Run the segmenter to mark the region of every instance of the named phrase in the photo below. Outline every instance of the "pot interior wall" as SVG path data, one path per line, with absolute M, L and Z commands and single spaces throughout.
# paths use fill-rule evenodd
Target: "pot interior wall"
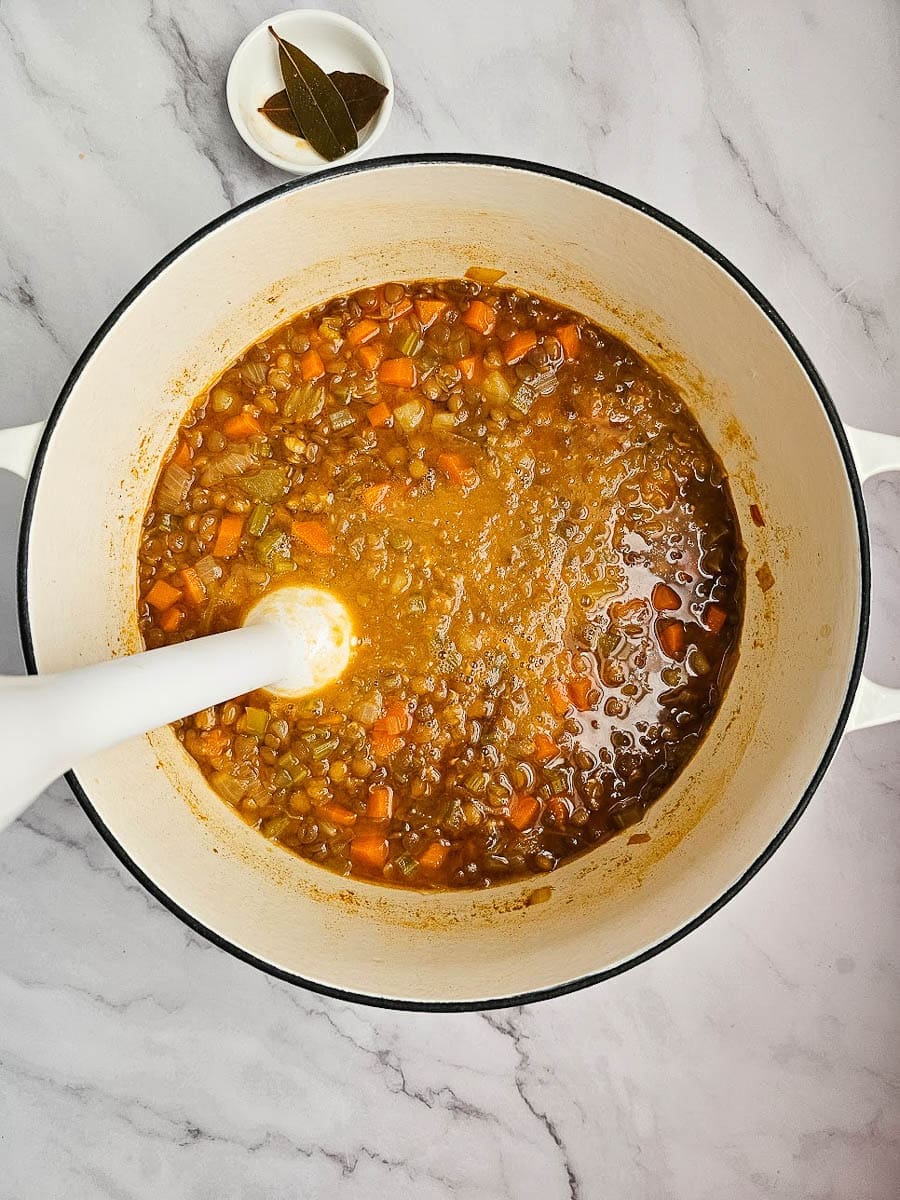
M 747 610 L 740 664 L 714 728 L 692 763 L 643 823 L 651 842 L 629 846 L 625 836 L 551 875 L 551 900 L 528 906 L 534 884 L 520 883 L 477 894 L 419 895 L 337 879 L 264 841 L 213 795 L 168 729 L 137 739 L 82 765 L 77 776 L 107 828 L 141 870 L 191 917 L 246 952 L 306 979 L 357 993 L 426 1002 L 479 1000 L 550 988 L 629 959 L 691 921 L 744 873 L 782 828 L 821 761 L 847 689 L 859 617 L 859 551 L 854 512 L 836 440 L 802 366 L 770 321 L 723 269 L 678 233 L 621 201 L 557 178 L 496 165 L 420 163 L 377 167 L 320 181 L 270 198 L 201 238 L 156 276 L 118 318 L 76 381 L 49 441 L 36 495 L 29 547 L 28 599 L 36 661 L 45 672 L 136 650 L 135 559 L 140 523 L 162 456 L 192 396 L 249 343 L 293 313 L 343 291 L 383 280 L 459 275 L 472 263 L 505 267 L 509 281 L 570 304 L 623 337 L 678 381 L 729 471 L 748 552 Z M 754 574 L 767 562 L 776 584 L 764 595 Z M 751 501 L 766 515 L 764 529 L 747 519 Z

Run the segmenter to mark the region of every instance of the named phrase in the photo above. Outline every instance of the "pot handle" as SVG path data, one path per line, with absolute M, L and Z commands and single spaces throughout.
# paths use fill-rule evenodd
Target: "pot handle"
M 41 421 L 26 425 L 0 430 L 0 467 L 27 479 L 46 423 Z
M 892 471 L 900 471 L 900 437 L 844 426 L 861 483 L 875 475 Z M 878 684 L 862 675 L 846 728 L 852 730 L 867 728 L 900 720 L 900 689 Z

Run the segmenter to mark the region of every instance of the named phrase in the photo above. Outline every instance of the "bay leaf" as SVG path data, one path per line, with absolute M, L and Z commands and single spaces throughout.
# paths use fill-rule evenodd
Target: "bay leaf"
M 356 129 L 360 130 L 374 117 L 388 93 L 388 88 L 366 74 L 354 72 L 332 71 L 329 76 L 343 97 Z
M 289 134 L 299 138 L 304 136 L 290 106 L 286 90 L 283 89 L 269 97 L 258 111 L 264 115 L 274 124 Z
M 356 129 L 361 130 L 376 114 L 388 92 L 387 88 L 371 77 L 362 73 L 334 71 L 328 75 L 343 97 Z M 269 97 L 259 111 L 277 126 L 293 136 L 300 137 L 304 135 L 293 114 L 286 90 L 283 89 Z
M 280 66 L 288 100 L 298 125 L 313 148 L 329 162 L 356 148 L 358 144 L 357 134 L 344 99 L 330 78 L 313 60 L 297 47 L 281 38 L 270 25 L 269 31 L 278 43 Z

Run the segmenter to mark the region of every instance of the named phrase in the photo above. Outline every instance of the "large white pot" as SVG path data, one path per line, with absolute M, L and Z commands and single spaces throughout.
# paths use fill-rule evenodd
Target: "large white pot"
M 806 806 L 844 731 L 860 678 L 868 614 L 868 550 L 860 486 L 845 432 L 811 363 L 771 306 L 721 255 L 674 221 L 621 193 L 564 172 L 501 160 L 428 157 L 369 162 L 286 185 L 216 220 L 168 256 L 121 303 L 78 362 L 43 432 L 28 486 L 20 549 L 20 618 L 28 670 L 54 671 L 134 651 L 141 647 L 135 613 L 136 557 L 141 520 L 163 454 L 195 393 L 262 333 L 294 313 L 344 291 L 386 280 L 460 275 L 471 264 L 503 266 L 510 281 L 574 307 L 628 341 L 683 388 L 708 437 L 726 463 L 748 553 L 747 605 L 739 664 L 716 722 L 696 756 L 643 822 L 649 844 L 614 840 L 552 874 L 550 901 L 527 907 L 534 884 L 523 880 L 479 893 L 416 894 L 338 878 L 286 852 L 250 829 L 211 791 L 168 727 L 83 762 L 68 779 L 97 828 L 129 869 L 181 918 L 221 946 L 282 978 L 362 1001 L 409 1007 L 450 1008 L 515 1003 L 572 989 L 614 974 L 671 944 L 728 900 L 770 856 Z M 890 719 L 900 710 L 897 694 L 866 684 L 854 711 L 858 724 Z M 859 433 L 867 471 L 900 465 L 896 440 Z M 0 462 L 27 454 L 31 429 L 0 442 Z M 767 562 L 776 582 L 764 595 L 755 574 Z M 761 529 L 748 516 L 753 502 L 766 517 Z

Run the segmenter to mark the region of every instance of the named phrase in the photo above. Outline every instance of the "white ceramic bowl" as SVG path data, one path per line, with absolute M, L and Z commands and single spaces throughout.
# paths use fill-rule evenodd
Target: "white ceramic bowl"
M 616 838 L 540 880 L 553 891 L 545 903 L 527 904 L 536 882 L 521 879 L 480 892 L 419 893 L 338 877 L 286 851 L 251 829 L 210 788 L 168 726 L 95 756 L 67 776 L 90 817 L 128 868 L 190 926 L 261 969 L 317 990 L 387 1006 L 455 1009 L 524 1002 L 604 979 L 662 950 L 716 911 L 766 862 L 807 805 L 848 723 L 871 724 L 900 715 L 900 694 L 860 681 L 869 607 L 868 546 L 859 476 L 900 465 L 900 440 L 843 429 L 820 378 L 784 322 L 740 272 L 696 234 L 633 198 L 580 176 L 511 160 L 425 156 L 360 164 L 285 185 L 224 215 L 168 255 L 120 304 L 74 368 L 41 438 L 25 501 L 19 567 L 20 625 L 28 670 L 57 671 L 139 649 L 135 565 L 143 515 L 162 460 L 192 398 L 246 346 L 294 313 L 346 291 L 390 279 L 458 276 L 474 263 L 505 268 L 507 280 L 583 312 L 627 341 L 678 384 L 728 471 L 748 557 L 748 588 L 740 658 L 722 707 L 700 749 L 642 822 L 646 844 Z M 34 429 L 0 438 L 0 465 L 27 459 Z M 768 562 L 776 583 L 764 592 L 755 573 Z M 751 502 L 766 516 L 763 528 L 750 519 Z
M 234 55 L 227 75 L 226 96 L 230 115 L 240 136 L 255 153 L 276 167 L 296 175 L 304 175 L 327 167 L 352 161 L 371 151 L 386 128 L 393 106 L 393 79 L 389 63 L 375 39 L 357 23 L 339 14 L 323 10 L 298 9 L 288 11 L 263 21 L 244 38 Z M 276 43 L 269 31 L 271 25 L 280 36 L 298 46 L 327 73 L 336 70 L 366 73 L 389 89 L 380 108 L 371 121 L 358 132 L 359 144 L 355 150 L 330 163 L 324 159 L 303 139 L 299 139 L 280 129 L 258 111 L 269 97 L 283 88 Z

